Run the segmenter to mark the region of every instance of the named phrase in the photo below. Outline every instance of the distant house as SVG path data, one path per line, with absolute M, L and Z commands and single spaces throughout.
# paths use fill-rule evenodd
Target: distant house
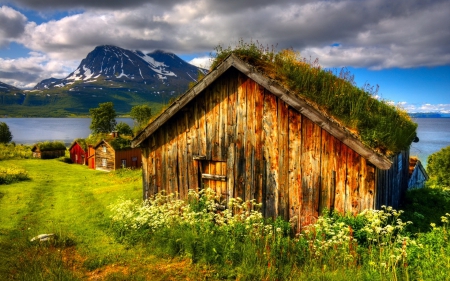
M 187 198 L 189 189 L 198 190 L 207 186 L 212 188 L 224 199 L 239 197 L 245 200 L 254 199 L 263 205 L 261 210 L 266 217 L 281 217 L 287 220 L 295 220 L 300 227 L 312 223 L 321 213 L 324 208 L 345 213 L 349 212 L 355 214 L 365 209 L 376 209 L 385 204 L 397 208 L 408 186 L 408 171 L 409 149 L 397 152 L 395 156 L 388 156 L 377 152 L 361 142 L 348 128 L 343 127 L 307 101 L 279 84 L 236 56 L 231 55 L 193 87 L 173 103 L 132 140 L 132 145 L 142 147 L 143 175 L 143 194 L 144 200 L 159 192 L 178 193 L 181 199 Z M 98 145 L 105 151 L 112 149 L 103 143 Z M 104 167 L 112 164 L 105 160 Z
M 429 177 L 425 169 L 422 165 L 420 160 L 416 157 L 410 157 L 409 162 L 409 174 L 408 189 L 412 189 L 421 188 L 425 187 L 425 183 L 429 178 Z
M 78 164 L 87 165 L 87 161 L 89 154 L 88 146 L 87 145 L 84 139 L 78 139 L 73 142 L 69 148 L 70 157 L 72 162 L 73 163 Z
M 65 156 L 66 148 L 63 142 L 51 142 L 45 141 L 47 142 L 40 142 L 35 144 L 32 148 L 32 154 L 34 158 L 47 159 L 51 159 Z
M 142 163 L 141 156 L 141 148 L 132 148 L 128 145 L 129 146 L 123 146 L 117 145 L 118 139 L 116 138 L 111 140 L 102 140 L 92 147 L 94 151 L 95 159 L 93 159 L 93 164 L 96 170 L 111 171 L 116 170 L 122 168 L 140 168 Z

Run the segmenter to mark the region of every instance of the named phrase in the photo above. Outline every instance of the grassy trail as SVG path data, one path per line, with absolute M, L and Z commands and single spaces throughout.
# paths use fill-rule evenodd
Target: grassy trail
M 138 246 L 132 247 L 116 242 L 109 229 L 109 205 L 121 197 L 129 199 L 141 199 L 141 180 L 140 171 L 122 171 L 118 173 L 107 173 L 91 170 L 84 166 L 67 164 L 56 160 L 37 160 L 33 159 L 0 161 L 0 167 L 17 167 L 27 170 L 31 180 L 9 185 L 0 185 L 0 280 L 14 279 L 19 280 L 92 280 L 96 279 L 109 280 L 185 280 L 192 276 L 198 276 L 198 269 L 193 268 L 184 260 L 173 260 L 169 262 L 155 257 L 147 248 Z M 45 246 L 28 242 L 32 237 L 45 233 L 56 233 L 59 238 L 55 244 Z

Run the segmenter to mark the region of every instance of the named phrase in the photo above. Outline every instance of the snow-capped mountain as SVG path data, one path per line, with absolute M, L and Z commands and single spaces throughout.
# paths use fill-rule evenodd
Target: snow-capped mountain
M 20 89 L 13 86 L 7 84 L 0 81 L 0 93 L 5 93 L 18 92 L 22 92 L 22 90 L 20 90 Z
M 59 79 L 51 78 L 42 81 L 35 86 L 34 90 L 43 90 L 70 87 L 70 91 L 75 92 L 79 91 L 83 92 L 94 88 L 98 90 L 108 91 L 108 89 L 127 89 L 131 91 L 141 91 L 146 89 L 150 94 L 155 94 L 161 91 L 171 92 L 175 91 L 180 93 L 187 89 L 188 83 L 196 80 L 199 71 L 206 71 L 184 61 L 174 54 L 162 51 L 161 50 L 146 54 L 140 51 L 134 51 L 128 50 L 114 46 L 106 45 L 102 46 L 98 46 L 83 59 L 77 69 L 64 79 Z

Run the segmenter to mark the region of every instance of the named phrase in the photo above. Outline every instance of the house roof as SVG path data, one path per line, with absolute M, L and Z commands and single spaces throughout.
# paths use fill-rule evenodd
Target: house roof
M 83 139 L 78 139 L 74 140 L 68 149 L 71 150 L 73 146 L 75 146 L 77 144 L 85 151 L 86 151 L 88 147 L 86 141 Z
M 418 158 L 414 156 L 413 156 L 409 158 L 409 177 L 411 177 L 415 169 L 419 169 L 424 176 L 428 181 L 429 177 L 425 169 Z
M 219 65 L 209 73 L 193 87 L 183 94 L 156 118 L 141 131 L 137 135 L 132 141 L 132 147 L 137 147 L 167 121 L 185 106 L 231 67 L 235 68 L 262 86 L 266 89 L 315 123 L 348 146 L 377 167 L 381 169 L 389 169 L 392 163 L 386 156 L 375 151 L 361 142 L 357 135 L 339 124 L 338 122 L 304 98 L 294 93 L 288 89 L 282 86 L 276 81 L 258 72 L 255 67 L 246 63 L 235 55 L 232 54 Z

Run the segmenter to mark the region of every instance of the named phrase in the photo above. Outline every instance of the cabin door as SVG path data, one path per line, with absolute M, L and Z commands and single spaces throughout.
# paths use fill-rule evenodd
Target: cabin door
M 213 189 L 217 195 L 220 195 L 220 201 L 228 200 L 228 196 L 226 182 L 227 163 L 224 161 L 213 161 L 203 160 L 199 162 L 200 175 L 201 187 L 202 189 L 209 188 Z

